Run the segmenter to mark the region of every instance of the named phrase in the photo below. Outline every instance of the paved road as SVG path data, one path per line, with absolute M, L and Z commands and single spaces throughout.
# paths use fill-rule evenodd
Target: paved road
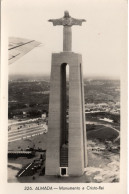
M 100 125 L 111 128 L 119 133 L 120 133 L 120 131 L 108 124 L 103 124 L 98 122 L 86 121 L 86 124 L 89 124 Z
M 27 120 L 19 121 L 7 124 L 9 125 L 7 126 L 13 126 L 11 125 L 17 124 L 30 123 L 33 121 L 38 121 L 40 119 L 38 118 L 34 118 L 36 119 L 31 119 Z

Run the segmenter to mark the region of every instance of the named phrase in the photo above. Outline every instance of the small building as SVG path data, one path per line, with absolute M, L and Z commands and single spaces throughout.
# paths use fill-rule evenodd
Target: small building
M 27 112 L 23 111 L 22 114 L 23 114 L 23 118 L 26 118 L 27 116 Z
M 44 119 L 46 119 L 46 115 L 47 117 L 46 113 L 42 113 L 44 114 L 41 114 L 41 118 Z

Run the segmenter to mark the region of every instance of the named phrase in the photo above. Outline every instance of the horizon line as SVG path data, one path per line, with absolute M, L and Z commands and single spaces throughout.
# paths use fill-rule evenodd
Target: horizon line
M 106 79 L 119 79 L 120 81 L 120 76 L 116 75 L 112 76 L 114 75 L 83 75 L 83 78 L 86 79 L 94 78 L 95 79 L 99 79 L 97 78 L 101 79 L 105 78 Z M 43 76 L 45 76 L 50 77 L 51 75 L 47 73 L 45 74 L 10 74 L 8 75 L 9 79 L 11 77 L 18 77 L 19 75 L 19 78 L 24 77 L 38 77 L 36 78 Z

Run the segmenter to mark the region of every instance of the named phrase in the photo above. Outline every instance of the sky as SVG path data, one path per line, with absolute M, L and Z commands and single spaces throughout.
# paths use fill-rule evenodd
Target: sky
M 54 52 L 61 52 L 63 49 L 63 26 L 53 26 L 52 23 L 48 22 L 49 19 L 55 19 L 63 17 L 65 9 L 66 11 L 67 9 L 72 17 L 80 19 L 87 19 L 81 26 L 72 26 L 72 51 L 78 53 L 82 53 L 83 65 L 83 74 L 86 76 L 100 76 L 119 77 L 121 73 L 121 66 L 126 65 L 127 39 L 127 0 L 58 0 L 4 0 L 2 3 L 2 13 L 6 18 L 7 22 L 5 24 L 8 28 L 8 36 L 24 38 L 35 40 L 41 42 L 41 46 L 37 47 L 17 61 L 9 66 L 9 74 L 50 74 L 51 70 L 51 54 Z

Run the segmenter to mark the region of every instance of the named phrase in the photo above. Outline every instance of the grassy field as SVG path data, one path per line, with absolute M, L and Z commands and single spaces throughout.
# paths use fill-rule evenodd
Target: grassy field
M 105 140 L 109 140 L 111 141 L 115 139 L 116 137 L 117 139 L 118 133 L 118 132 L 109 127 L 102 126 L 98 125 L 86 125 L 87 129 L 87 138 L 90 139 L 97 139 L 101 141 L 105 142 Z
M 8 150 L 19 150 L 23 149 L 24 150 L 29 147 L 35 147 L 36 149 L 40 148 L 44 150 L 46 150 L 47 137 L 46 139 L 47 134 L 43 134 L 41 135 L 40 135 L 26 139 L 21 140 L 8 143 Z

